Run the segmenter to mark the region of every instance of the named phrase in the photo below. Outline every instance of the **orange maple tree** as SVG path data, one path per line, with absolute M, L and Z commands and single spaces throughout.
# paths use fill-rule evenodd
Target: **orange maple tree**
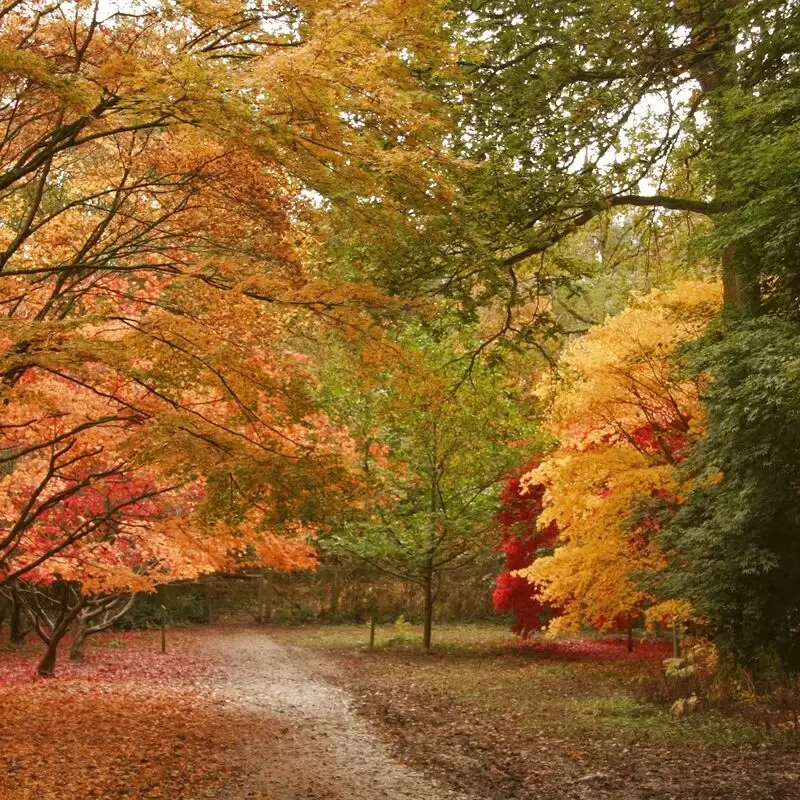
M 0 481 L 3 491 L 0 539 L 0 584 L 12 584 L 56 557 L 64 575 L 76 558 L 122 540 L 120 524 L 198 482 L 205 487 L 179 522 L 210 542 L 197 550 L 216 564 L 249 559 L 277 567 L 309 563 L 308 550 L 296 540 L 314 524 L 301 509 L 318 486 L 336 487 L 349 470 L 348 435 L 331 424 L 312 401 L 311 376 L 298 343 L 327 329 L 369 330 L 363 307 L 386 302 L 372 287 L 327 280 L 314 262 L 326 205 L 354 208 L 365 226 L 371 222 L 363 197 L 381 198 L 373 217 L 402 216 L 409 202 L 434 202 L 444 188 L 426 148 L 442 128 L 438 110 L 420 89 L 409 59 L 435 56 L 440 46 L 430 32 L 442 21 L 436 5 L 418 1 L 371 3 L 368 13 L 345 2 L 304 2 L 286 7 L 229 2 L 156 2 L 140 10 L 107 12 L 101 4 L 17 2 L 0 9 L 0 70 L 7 100 L 0 110 L 0 382 L 4 412 L 0 425 Z M 150 521 L 139 534 L 142 559 L 157 535 Z M 185 538 L 179 551 L 190 571 L 198 569 Z M 402 171 L 402 203 L 393 201 Z M 91 585 L 85 573 L 74 580 Z

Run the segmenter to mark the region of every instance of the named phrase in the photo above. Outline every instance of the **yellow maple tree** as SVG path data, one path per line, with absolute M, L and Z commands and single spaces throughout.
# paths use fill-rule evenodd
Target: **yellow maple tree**
M 520 573 L 539 586 L 542 596 L 562 612 L 551 622 L 552 631 L 575 631 L 585 624 L 607 629 L 646 610 L 653 620 L 687 610 L 676 605 L 655 605 L 636 577 L 663 566 L 663 556 L 650 535 L 654 522 L 646 517 L 636 523 L 631 519 L 642 501 L 651 498 L 674 500 L 677 489 L 673 470 L 686 449 L 704 429 L 699 382 L 683 376 L 673 360 L 678 346 L 697 338 L 721 306 L 721 288 L 715 284 L 683 281 L 670 290 L 657 290 L 633 301 L 629 308 L 575 340 L 562 357 L 560 378 L 541 381 L 536 392 L 550 403 L 545 423 L 559 444 L 540 466 L 522 478 L 522 485 L 546 485 L 541 524 L 557 523 L 560 534 L 558 546 L 552 556 L 541 557 Z

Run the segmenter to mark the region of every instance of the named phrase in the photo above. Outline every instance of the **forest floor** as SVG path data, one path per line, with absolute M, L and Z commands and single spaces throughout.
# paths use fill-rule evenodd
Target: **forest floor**
M 161 654 L 158 632 L 103 634 L 89 644 L 84 662 L 61 661 L 54 679 L 35 678 L 37 648 L 32 641 L 16 652 L 0 653 L 0 800 L 367 800 L 466 800 L 463 795 L 401 763 L 373 727 L 357 715 L 348 692 L 331 681 L 338 671 L 327 659 L 276 642 L 262 629 L 232 627 L 169 631 L 167 654 Z
M 800 735 L 790 727 L 768 729 L 752 715 L 703 709 L 676 718 L 667 704 L 642 700 L 642 683 L 657 676 L 666 647 L 644 643 L 629 655 L 623 642 L 582 640 L 522 642 L 493 626 L 440 626 L 434 635 L 434 651 L 428 655 L 419 648 L 417 632 L 389 627 L 378 630 L 375 652 L 366 651 L 367 629 L 363 626 L 313 627 L 275 630 L 276 640 L 324 654 L 339 667 L 333 678 L 355 697 L 359 712 L 379 726 L 397 758 L 454 789 L 484 800 L 752 800 L 800 800 Z
M 403 627 L 380 630 L 375 652 L 365 651 L 367 630 L 360 625 L 324 628 L 200 628 L 170 632 L 167 654 L 160 654 L 157 632 L 98 636 L 82 663 L 63 661 L 54 680 L 32 678 L 35 656 L 33 642 L 15 653 L 0 653 L 0 799 L 5 800 L 134 800 L 138 798 L 185 800 L 562 800 L 595 799 L 800 800 L 800 758 L 793 735 L 765 731 L 749 721 L 706 711 L 675 719 L 664 708 L 636 699 L 633 684 L 658 654 L 645 648 L 631 658 L 615 643 L 518 644 L 497 628 L 440 628 L 435 653 L 422 654 Z

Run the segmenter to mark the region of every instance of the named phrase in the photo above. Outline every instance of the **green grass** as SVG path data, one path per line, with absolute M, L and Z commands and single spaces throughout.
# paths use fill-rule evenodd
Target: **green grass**
M 624 695 L 576 700 L 574 704 L 576 714 L 591 718 L 594 723 L 586 727 L 610 735 L 623 736 L 632 740 L 643 740 L 673 746 L 679 744 L 715 746 L 734 746 L 755 745 L 764 739 L 764 733 L 747 721 L 727 717 L 713 709 L 678 718 L 673 716 L 668 709 Z
M 763 733 L 748 723 L 708 710 L 677 718 L 665 707 L 641 700 L 635 689 L 643 666 L 635 661 L 577 661 L 539 654 L 513 646 L 516 638 L 504 628 L 488 625 L 439 625 L 434 630 L 434 651 L 428 655 L 421 649 L 421 629 L 417 626 L 379 626 L 376 631 L 376 651 L 367 655 L 369 625 L 310 626 L 275 630 L 276 637 L 289 644 L 328 651 L 334 654 L 362 654 L 358 667 L 388 688 L 412 687 L 433 693 L 444 702 L 454 703 L 470 711 L 509 718 L 533 733 L 545 730 L 559 737 L 576 739 L 610 737 L 625 743 L 640 742 L 670 746 L 725 746 L 751 744 L 763 739 Z
M 273 631 L 275 637 L 288 644 L 315 647 L 333 651 L 340 650 L 367 649 L 369 641 L 369 623 L 359 625 L 347 624 L 322 626 L 318 625 L 278 628 Z M 467 625 L 444 624 L 434 627 L 433 642 L 434 650 L 451 652 L 466 649 L 494 647 L 503 648 L 518 638 L 506 628 L 497 625 L 481 624 Z M 392 624 L 376 625 L 375 649 L 396 648 L 422 650 L 422 626 L 410 624 L 399 626 Z

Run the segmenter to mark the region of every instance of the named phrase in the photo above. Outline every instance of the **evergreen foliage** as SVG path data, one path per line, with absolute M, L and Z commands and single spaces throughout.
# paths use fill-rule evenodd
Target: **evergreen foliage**
M 768 652 L 773 650 L 787 667 L 800 668 L 800 404 L 800 325 L 772 317 L 764 317 L 709 335 L 695 351 L 694 366 L 710 374 L 705 396 L 708 412 L 708 431 L 687 461 L 686 468 L 695 483 L 685 503 L 678 507 L 661 536 L 665 551 L 672 555 L 664 586 L 672 595 L 687 598 L 707 621 L 717 641 L 745 664 L 754 665 Z

